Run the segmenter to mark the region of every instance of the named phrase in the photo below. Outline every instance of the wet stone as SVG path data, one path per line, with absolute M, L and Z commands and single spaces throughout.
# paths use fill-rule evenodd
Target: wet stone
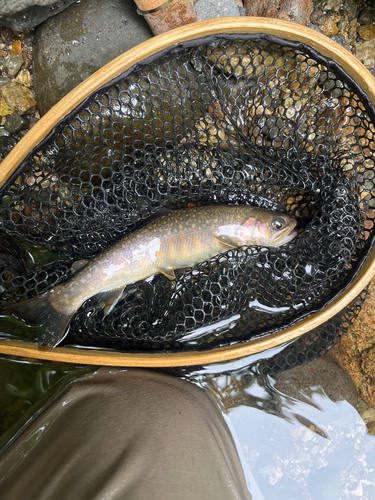
M 48 20 L 36 29 L 34 41 L 34 68 L 33 77 L 35 90 L 40 113 L 44 114 L 55 104 L 70 91 L 89 76 L 119 55 L 140 43 L 152 37 L 152 32 L 143 17 L 138 15 L 136 6 L 133 0 L 85 0 L 71 6 L 63 12 Z
M 10 133 L 13 134 L 22 130 L 24 130 L 28 128 L 30 124 L 30 122 L 27 118 L 23 117 L 16 112 L 13 113 L 8 117 L 4 125 L 5 129 Z
M 26 87 L 28 87 L 28 88 L 32 87 L 32 78 L 30 72 L 26 69 L 24 69 L 20 71 L 16 78 L 17 81 Z
M 5 59 L 4 62 L 4 66 L 7 74 L 10 78 L 14 78 L 16 76 L 24 62 L 23 59 L 22 55 L 19 54 Z
M 4 135 L 0 137 L 0 160 L 3 160 L 7 155 L 16 145 L 22 137 L 22 135 L 18 133 L 19 134 L 8 136 Z
M 345 0 L 343 4 L 343 10 L 348 14 L 351 19 L 355 18 L 357 14 L 357 6 L 354 0 Z
M 362 25 L 367 25 L 372 23 L 373 19 L 373 12 L 367 9 L 364 9 L 359 13 L 357 21 Z
M 2 1 L 0 4 L 0 26 L 8 27 L 16 31 L 23 31 L 35 27 L 47 19 L 57 14 L 65 9 L 77 0 L 12 0 L 10 1 Z
M 334 35 L 338 33 L 338 28 L 335 22 L 331 19 L 327 19 L 327 20 L 322 27 L 324 33 L 329 36 L 330 35 Z
M 313 387 L 321 387 L 329 398 L 335 402 L 344 400 L 350 403 L 353 407 L 357 407 L 358 395 L 356 388 L 349 375 L 328 357 L 324 356 L 304 365 L 297 366 L 280 374 L 275 377 L 276 381 L 275 388 L 284 394 L 299 400 L 303 400 L 302 392 L 308 396 Z
M 373 374 L 375 373 L 375 328 L 373 319 L 375 312 L 375 279 L 373 278 L 370 283 L 368 294 L 357 319 L 349 329 L 343 336 L 341 342 L 331 349 L 329 355 L 344 369 L 349 373 L 358 390 L 360 396 L 365 403 L 371 408 L 375 408 L 375 379 Z
M 5 127 L 0 127 L 0 137 L 7 136 L 9 136 L 9 132 L 7 131 Z
M 304 0 L 300 1 L 292 0 L 258 0 L 256 3 L 252 0 L 244 0 L 244 8 L 245 6 L 247 16 L 264 17 L 270 17 L 295 22 L 299 24 L 306 25 L 310 18 L 312 10 L 312 0 Z
M 11 82 L 10 78 L 5 77 L 1 77 L 0 75 L 0 88 L 3 87 Z
M 339 11 L 342 6 L 342 0 L 322 0 L 320 7 L 322 10 L 327 11 Z
M 36 104 L 35 99 L 31 91 L 26 87 L 22 85 L 18 82 L 13 82 L 2 88 L 3 98 L 6 102 L 9 107 L 14 111 L 16 111 L 21 115 L 34 113 L 36 110 Z
M 365 41 L 373 40 L 375 37 L 375 26 L 371 25 L 363 25 L 365 26 L 360 26 L 357 31 L 361 38 Z
M 366 41 L 362 42 L 356 44 L 356 56 L 366 67 L 371 67 L 375 66 L 375 39 L 370 41 Z
M 338 21 L 337 26 L 339 31 L 343 31 L 346 27 L 348 24 L 348 20 L 345 18 L 343 18 Z
M 197 15 L 198 21 L 211 19 L 212 18 L 232 16 L 239 16 L 240 14 L 239 8 L 236 4 L 234 0 L 198 0 L 194 7 L 194 9 Z
M 331 39 L 345 48 L 346 46 L 346 40 L 344 35 L 339 34 L 335 34 L 335 35 L 330 36 Z

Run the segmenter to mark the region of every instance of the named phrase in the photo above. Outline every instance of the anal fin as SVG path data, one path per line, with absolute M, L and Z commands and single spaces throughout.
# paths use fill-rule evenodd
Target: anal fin
M 103 292 L 97 295 L 99 303 L 103 309 L 105 316 L 109 314 L 114 308 L 120 299 L 122 295 L 123 291 L 125 287 L 123 286 L 109 291 Z
M 77 271 L 85 266 L 90 260 L 91 259 L 83 259 L 81 260 L 76 261 L 72 264 L 71 269 L 72 273 L 78 272 Z

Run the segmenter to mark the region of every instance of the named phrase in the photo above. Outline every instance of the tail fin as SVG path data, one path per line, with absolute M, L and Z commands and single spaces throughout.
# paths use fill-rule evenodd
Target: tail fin
M 39 326 L 38 333 L 38 344 L 51 347 L 55 347 L 65 337 L 67 326 L 73 314 L 67 314 L 59 313 L 51 304 L 49 298 L 49 294 L 45 293 L 37 297 L 15 304 L 8 304 L 2 307 L 3 311 L 9 312 L 22 319 L 29 324 Z

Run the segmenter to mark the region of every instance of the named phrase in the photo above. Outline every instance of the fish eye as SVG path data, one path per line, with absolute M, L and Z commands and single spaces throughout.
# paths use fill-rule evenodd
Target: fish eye
M 277 217 L 272 220 L 271 225 L 272 228 L 278 230 L 284 229 L 287 223 L 285 219 L 282 217 Z

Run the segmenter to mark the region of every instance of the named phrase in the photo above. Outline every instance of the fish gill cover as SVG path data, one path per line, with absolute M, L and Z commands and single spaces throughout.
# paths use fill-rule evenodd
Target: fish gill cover
M 176 271 L 176 283 L 161 275 L 127 286 L 117 307 L 106 317 L 94 298 L 85 302 L 71 322 L 65 343 L 137 351 L 204 349 L 246 341 L 280 329 L 321 308 L 351 282 L 372 248 L 375 199 L 373 110 L 365 95 L 337 64 L 318 55 L 311 48 L 262 35 L 222 36 L 178 45 L 123 74 L 93 95 L 62 121 L 28 157 L 2 191 L 0 261 L 2 288 L 0 301 L 15 302 L 38 295 L 68 278 L 74 260 L 91 257 L 133 230 L 163 207 L 173 210 L 195 204 L 238 203 L 285 211 L 298 220 L 299 237 L 281 248 L 241 247 L 190 268 Z M 332 343 L 358 314 L 364 295 L 317 332 Z M 24 244 L 40 245 L 56 257 L 42 266 L 28 266 L 24 254 Z

